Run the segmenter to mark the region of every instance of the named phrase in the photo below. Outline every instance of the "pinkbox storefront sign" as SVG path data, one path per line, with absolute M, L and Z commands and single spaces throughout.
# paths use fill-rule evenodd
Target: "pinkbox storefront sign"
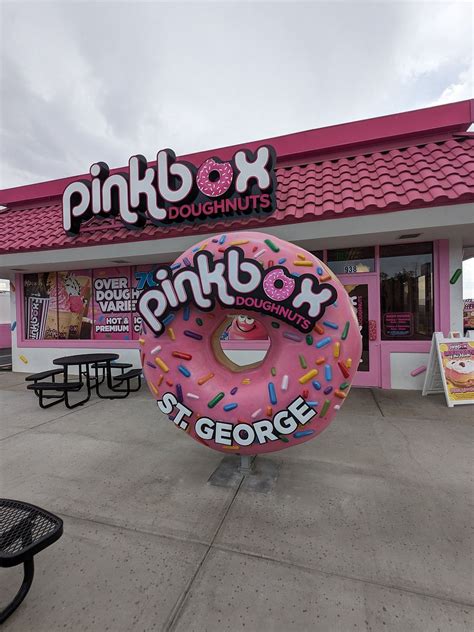
M 127 229 L 142 229 L 148 221 L 158 226 L 184 222 L 193 223 L 228 217 L 236 217 L 252 214 L 267 214 L 276 210 L 276 178 L 275 174 L 276 154 L 272 145 L 262 145 L 254 152 L 244 148 L 236 151 L 231 160 L 223 162 L 218 157 L 208 158 L 198 167 L 186 161 L 178 160 L 172 149 L 159 150 L 154 166 L 149 166 L 144 156 L 136 155 L 130 158 L 127 172 L 111 172 L 106 162 L 96 162 L 89 169 L 90 180 L 83 179 L 72 182 L 65 189 L 62 197 L 63 227 L 68 236 L 73 237 L 78 234 L 83 223 L 94 217 L 118 216 Z

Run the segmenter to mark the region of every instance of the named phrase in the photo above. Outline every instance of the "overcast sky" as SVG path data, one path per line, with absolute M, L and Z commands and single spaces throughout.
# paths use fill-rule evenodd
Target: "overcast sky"
M 100 2 L 1 2 L 1 188 L 83 173 L 95 160 L 105 160 L 111 166 L 124 166 L 131 154 L 142 153 L 151 161 L 159 148 L 171 147 L 179 154 L 469 98 L 472 92 L 472 2 L 276 2 Z

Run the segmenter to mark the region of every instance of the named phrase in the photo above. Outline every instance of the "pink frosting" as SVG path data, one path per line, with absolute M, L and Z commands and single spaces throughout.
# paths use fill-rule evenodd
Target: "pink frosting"
M 59 310 L 66 311 L 70 311 L 69 295 L 65 287 L 61 274 L 54 275 L 54 279 L 50 288 L 50 309 L 54 309 L 58 308 Z
M 233 176 L 233 171 L 231 165 L 228 163 L 220 163 L 211 158 L 202 164 L 197 174 L 197 183 L 199 190 L 209 197 L 218 197 L 224 194 L 229 188 L 231 184 Z M 213 182 L 209 180 L 209 174 L 213 171 L 219 172 L 219 177 L 217 181 Z
M 348 295 L 341 283 L 323 262 L 307 251 L 273 236 L 250 232 L 237 232 L 203 241 L 184 252 L 176 261 L 183 268 L 191 261 L 197 248 L 205 249 L 219 259 L 228 246 L 237 245 L 244 250 L 246 257 L 254 259 L 256 255 L 265 268 L 279 264 L 296 274 L 311 273 L 321 280 L 334 286 L 338 294 L 336 303 L 327 307 L 324 315 L 309 336 L 302 333 L 292 326 L 270 316 L 248 310 L 241 311 L 263 323 L 271 340 L 270 348 L 262 364 L 257 368 L 234 372 L 217 361 L 211 345 L 211 339 L 215 331 L 229 315 L 235 315 L 236 311 L 217 306 L 212 312 L 202 312 L 194 306 L 177 311 L 166 332 L 158 338 L 145 328 L 141 340 L 144 375 L 153 394 L 159 401 L 166 392 L 177 394 L 180 385 L 184 404 L 194 412 L 186 432 L 198 441 L 223 452 L 243 455 L 270 452 L 301 444 L 315 437 L 327 427 L 345 401 L 361 355 L 361 338 L 356 317 Z M 300 394 L 318 414 L 297 431 L 313 431 L 303 435 L 296 432 L 280 440 L 247 446 L 224 446 L 198 438 L 193 425 L 199 417 L 207 416 L 212 419 L 236 424 L 242 422 L 250 424 L 262 419 L 271 419 L 276 412 L 283 410 Z M 277 400 L 275 406 L 270 403 L 269 383 L 273 384 Z M 212 408 L 207 405 L 221 391 L 225 396 Z M 189 354 L 193 357 L 188 360 L 172 356 L 173 351 Z M 199 341 L 187 336 L 184 331 L 191 331 L 203 336 Z M 299 380 L 316 369 L 317 375 L 301 384 Z M 166 372 L 155 362 L 156 356 L 170 369 Z M 235 403 L 237 407 L 226 412 L 223 406 Z M 214 376 L 199 385 L 198 380 L 210 374 Z M 187 378 L 179 369 L 181 365 L 191 374 Z M 264 240 L 269 240 L 279 251 L 274 251 Z M 286 332 L 297 339 L 285 338 Z M 341 333 L 347 329 L 344 341 Z

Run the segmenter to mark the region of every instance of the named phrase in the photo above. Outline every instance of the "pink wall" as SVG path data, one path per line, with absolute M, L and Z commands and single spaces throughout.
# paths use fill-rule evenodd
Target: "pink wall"
M 11 327 L 9 323 L 2 323 L 0 326 L 0 348 L 7 348 L 11 347 Z

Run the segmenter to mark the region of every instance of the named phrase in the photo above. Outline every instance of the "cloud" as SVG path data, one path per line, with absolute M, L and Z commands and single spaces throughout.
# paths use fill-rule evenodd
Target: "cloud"
M 456 81 L 455 81 L 445 88 L 439 98 L 435 101 L 435 105 L 446 103 L 459 101 L 471 98 L 474 93 L 473 84 L 474 70 L 472 62 L 466 69 L 461 71 Z
M 150 160 L 162 147 L 170 147 L 180 154 L 432 105 L 470 96 L 471 25 L 472 7 L 469 3 L 440 3 L 352 2 L 132 2 L 14 2 L 1 4 L 2 89 L 1 112 L 1 187 L 7 187 L 83 173 L 93 161 L 104 160 L 112 166 L 125 165 L 130 155 L 141 152 Z

